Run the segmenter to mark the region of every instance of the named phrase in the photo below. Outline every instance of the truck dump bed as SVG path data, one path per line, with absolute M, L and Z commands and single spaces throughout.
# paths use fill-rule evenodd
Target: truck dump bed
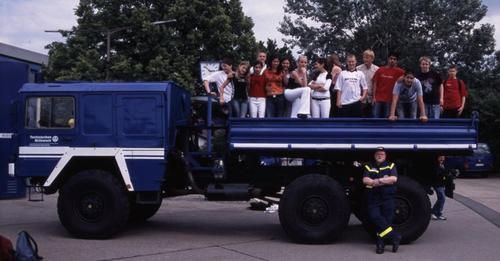
M 477 146 L 478 129 L 477 124 L 479 119 L 475 116 L 471 119 L 448 119 L 430 120 L 425 123 L 415 120 L 403 119 L 392 122 L 385 119 L 336 118 L 326 119 L 305 119 L 307 120 L 284 118 L 249 119 L 240 119 L 232 118 L 229 122 L 229 145 L 231 150 L 243 152 L 255 150 L 262 152 L 307 151 L 324 153 L 325 152 L 359 152 L 372 150 L 381 146 L 392 151 L 407 152 L 426 152 L 433 151 L 446 154 L 461 154 L 468 153 Z

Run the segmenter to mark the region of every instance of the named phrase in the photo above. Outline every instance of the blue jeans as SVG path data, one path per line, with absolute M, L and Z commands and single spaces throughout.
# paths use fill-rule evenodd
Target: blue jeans
M 432 214 L 436 215 L 437 216 L 441 216 L 442 214 L 443 209 L 445 201 L 445 187 L 433 187 L 436 193 L 437 199 L 432 209 Z
M 285 108 L 285 99 L 283 94 L 279 94 L 281 95 L 267 96 L 266 99 L 266 118 L 282 117 L 284 116 Z
M 232 101 L 231 99 L 232 105 L 232 117 L 246 118 L 248 111 L 248 100 L 241 100 L 233 99 Z
M 373 109 L 373 117 L 376 118 L 388 118 L 389 116 L 391 104 L 390 102 L 375 102 Z
M 398 118 L 402 119 L 406 118 L 415 119 L 417 118 L 417 104 L 416 102 L 402 103 L 398 102 L 397 107 L 397 114 Z
M 425 108 L 427 116 L 430 119 L 438 119 L 440 118 L 441 108 L 439 104 L 425 104 Z

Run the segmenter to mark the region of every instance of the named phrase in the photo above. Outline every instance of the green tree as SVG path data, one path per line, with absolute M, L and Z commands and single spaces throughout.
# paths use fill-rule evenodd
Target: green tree
M 286 15 L 278 30 L 290 37 L 286 42 L 307 52 L 323 55 L 334 52 L 344 55 L 348 53 L 361 54 L 365 49 L 370 48 L 376 52 L 376 63 L 383 64 L 389 51 L 399 51 L 401 55 L 400 63 L 404 66 L 416 69 L 418 58 L 423 55 L 431 56 L 437 65 L 445 65 L 451 63 L 455 63 L 472 71 L 479 70 L 483 56 L 491 54 L 494 50 L 495 43 L 493 38 L 494 28 L 489 24 L 476 25 L 485 16 L 487 9 L 479 0 L 446 1 L 442 0 L 423 0 L 419 1 L 407 0 L 309 0 L 302 1 L 294 0 L 287 0 L 285 10 L 290 15 Z
M 253 25 L 252 19 L 243 14 L 240 0 L 211 0 L 207 1 L 195 0 L 81 0 L 75 12 L 78 24 L 69 32 L 61 32 L 66 38 L 66 43 L 54 42 L 48 45 L 50 60 L 45 72 L 47 80 L 88 80 L 97 81 L 106 79 L 106 67 L 109 67 L 109 79 L 113 81 L 145 81 L 174 80 L 193 91 L 199 80 L 198 62 L 202 60 L 218 60 L 225 56 L 229 56 L 237 60 L 253 57 L 256 49 L 256 43 L 252 29 Z M 111 46 L 110 64 L 106 64 L 106 30 L 123 29 L 111 34 Z M 175 23 L 154 26 L 151 22 L 176 19 Z

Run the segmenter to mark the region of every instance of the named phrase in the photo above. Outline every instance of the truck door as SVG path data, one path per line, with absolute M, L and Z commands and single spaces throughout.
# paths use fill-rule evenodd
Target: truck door
M 164 148 L 164 142 L 163 128 L 165 120 L 163 118 L 163 100 L 161 95 L 149 94 L 140 95 L 136 94 L 131 95 L 127 94 L 117 96 L 117 130 L 118 146 L 123 147 Z
M 19 134 L 19 148 L 18 171 L 21 176 L 48 176 L 68 148 L 78 146 L 75 138 L 77 128 L 80 126 L 76 120 L 76 104 L 75 97 L 70 95 L 66 95 L 26 94 L 23 100 L 23 122 Z

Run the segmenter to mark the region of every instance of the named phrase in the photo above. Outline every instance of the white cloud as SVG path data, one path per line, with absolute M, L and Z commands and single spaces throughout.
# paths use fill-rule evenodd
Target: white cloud
M 44 30 L 69 29 L 76 24 L 76 18 L 74 15 L 74 10 L 77 6 L 80 0 L 0 0 L 0 42 L 9 44 L 30 50 L 42 53 L 47 53 L 44 46 L 54 41 L 65 41 L 58 33 L 45 33 Z M 284 16 L 284 10 L 285 0 L 271 0 L 267 1 L 257 0 L 242 0 L 242 7 L 246 15 L 252 17 L 255 25 L 254 31 L 257 40 L 267 41 L 267 38 L 275 39 L 280 46 L 284 37 L 277 29 Z M 500 12 L 493 12 L 499 9 L 497 2 L 492 0 L 484 2 L 489 6 L 489 10 L 488 14 L 482 22 L 494 24 L 496 28 L 495 37 L 497 43 L 500 43 Z
M 42 53 L 47 53 L 44 46 L 54 41 L 63 41 L 63 39 L 58 33 L 45 33 L 44 30 L 69 29 L 76 24 L 76 16 L 74 16 L 74 10 L 78 4 L 79 0 L 2 0 L 0 3 L 0 42 L 13 45 L 22 48 Z
M 285 36 L 276 29 L 279 27 L 279 23 L 283 20 L 285 0 L 274 0 L 270 1 L 252 0 L 242 0 L 242 6 L 243 10 L 246 15 L 251 17 L 255 25 L 254 30 L 255 36 L 257 40 L 260 40 L 265 42 L 268 38 L 276 40 L 279 45 L 283 44 L 282 43 L 282 39 Z

